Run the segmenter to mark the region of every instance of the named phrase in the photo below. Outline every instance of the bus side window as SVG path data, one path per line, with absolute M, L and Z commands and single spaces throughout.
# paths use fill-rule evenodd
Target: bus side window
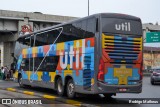
M 87 31 L 85 36 L 87 37 L 85 38 L 93 37 L 95 32 L 96 32 L 96 18 L 91 18 L 87 20 L 87 30 L 85 31 Z
M 87 38 L 84 36 L 86 36 L 87 24 L 87 20 L 83 20 L 82 23 L 82 28 L 81 26 L 82 34 L 83 38 Z
M 46 37 L 45 33 L 41 33 L 43 34 L 37 34 L 35 37 L 35 46 L 40 46 L 47 45 L 47 35 Z
M 33 47 L 34 45 L 34 36 L 31 36 L 30 39 L 30 46 Z
M 43 59 L 44 57 L 39 57 L 35 58 L 35 65 L 34 63 L 35 67 L 34 66 L 35 70 L 33 71 L 44 71 L 51 72 L 55 72 L 56 68 L 57 68 L 59 56 L 47 56 L 47 58 L 46 56 L 44 60 Z
M 54 44 L 52 43 L 57 42 L 55 40 L 59 34 L 60 32 L 57 30 L 54 30 L 46 32 L 39 34 L 37 34 L 35 38 L 35 46 L 40 46 Z
M 28 71 L 29 69 L 29 60 L 30 59 L 26 58 L 22 60 L 21 65 L 21 69 L 23 69 L 23 71 Z

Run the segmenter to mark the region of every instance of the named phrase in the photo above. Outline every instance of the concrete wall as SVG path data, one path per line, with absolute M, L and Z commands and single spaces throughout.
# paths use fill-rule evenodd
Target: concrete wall
M 34 21 L 49 22 L 58 22 L 62 23 L 60 22 L 65 22 L 70 20 L 77 19 L 76 17 L 65 16 L 53 15 L 43 14 L 39 13 L 25 12 L 12 11 L 0 10 L 0 16 L 5 18 L 6 20 L 7 18 L 18 20 L 23 20 L 25 16 L 26 17 L 30 17 L 29 18 L 30 21 Z
M 14 42 L 2 42 L 0 46 L 1 52 L 1 66 L 8 66 L 10 69 L 10 64 L 13 63 L 13 56 L 12 58 L 11 53 L 15 52 L 14 51 Z

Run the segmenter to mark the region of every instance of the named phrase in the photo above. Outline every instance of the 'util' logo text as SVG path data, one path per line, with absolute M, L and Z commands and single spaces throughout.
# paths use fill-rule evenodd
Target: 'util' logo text
M 126 22 L 119 24 L 115 24 L 115 29 L 121 31 L 119 30 L 124 31 L 131 31 L 131 29 L 130 22 Z
M 78 40 L 76 44 L 77 50 L 75 51 L 73 50 L 73 46 L 70 46 L 70 48 L 69 52 L 64 52 L 64 55 L 61 51 L 60 54 L 60 65 L 62 69 L 65 69 L 67 66 L 68 62 L 69 59 L 70 64 L 70 69 L 74 68 L 73 67 L 73 58 L 75 54 L 75 58 L 76 68 L 79 68 L 80 58 L 79 42 Z M 85 42 L 86 41 L 82 40 L 82 53 L 85 53 Z M 84 54 L 82 54 L 81 59 L 82 69 L 84 66 Z M 68 54 L 70 58 L 68 59 Z M 65 59 L 64 61 L 62 60 Z

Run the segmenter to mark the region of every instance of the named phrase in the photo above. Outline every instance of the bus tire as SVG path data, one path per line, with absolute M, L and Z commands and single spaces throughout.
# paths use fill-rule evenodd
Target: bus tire
M 64 87 L 62 81 L 63 80 L 59 77 L 57 81 L 57 93 L 59 96 L 63 96 L 64 94 Z
M 18 78 L 18 82 L 20 87 L 24 87 L 24 85 L 22 83 L 22 75 L 20 74 Z
M 67 83 L 67 94 L 68 98 L 74 98 L 76 94 L 75 91 L 75 86 L 73 80 L 74 79 L 70 79 Z
M 107 99 L 111 99 L 113 97 L 111 96 L 115 94 L 107 93 L 109 94 L 103 94 L 106 100 Z

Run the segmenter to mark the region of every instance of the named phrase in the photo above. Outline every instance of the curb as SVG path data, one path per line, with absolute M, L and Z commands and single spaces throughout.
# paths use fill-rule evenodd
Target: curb
M 99 107 L 94 105 L 88 104 L 87 104 L 77 101 L 63 98 L 56 96 L 48 95 L 44 95 L 38 94 L 34 92 L 28 91 L 23 91 L 12 88 L 2 88 L 0 87 L 1 90 L 5 90 L 13 92 L 16 92 L 29 95 L 35 96 L 47 99 L 56 101 L 61 102 L 67 104 L 74 105 L 72 106 L 86 107 Z

